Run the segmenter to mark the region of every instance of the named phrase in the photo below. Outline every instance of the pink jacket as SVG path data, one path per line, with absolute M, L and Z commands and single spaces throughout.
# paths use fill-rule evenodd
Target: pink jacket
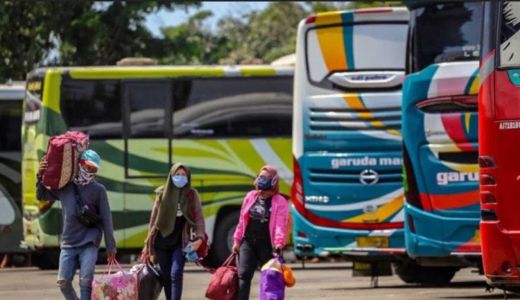
M 285 245 L 288 223 L 289 203 L 284 197 L 279 194 L 275 194 L 272 198 L 270 219 L 269 222 L 269 227 L 272 246 L 283 248 Z M 245 197 L 242 205 L 239 217 L 239 221 L 234 234 L 234 243 L 240 244 L 244 236 L 249 220 L 249 210 L 255 202 L 259 191 L 253 190 L 248 193 Z

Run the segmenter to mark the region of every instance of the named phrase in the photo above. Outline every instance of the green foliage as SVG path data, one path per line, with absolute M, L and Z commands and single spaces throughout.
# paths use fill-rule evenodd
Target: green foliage
M 308 14 L 300 4 L 293 2 L 276 2 L 270 4 L 266 9 L 260 12 L 254 12 L 250 14 L 244 27 L 239 29 L 243 34 L 240 39 L 234 42 L 235 50 L 230 53 L 229 59 L 235 63 L 248 62 L 254 62 L 258 60 L 262 62 L 270 62 L 281 56 L 293 53 L 295 49 L 297 26 L 300 20 L 306 17 Z
M 352 1 L 351 6 L 351 8 L 366 8 L 375 7 L 394 6 L 404 6 L 404 1 Z
M 26 73 L 38 66 L 47 65 L 112 65 L 122 58 L 132 56 L 143 56 L 155 58 L 162 64 L 225 64 L 268 63 L 283 55 L 294 53 L 298 23 L 309 15 L 319 12 L 369 7 L 402 5 L 402 1 L 298 2 L 271 2 L 264 10 L 251 12 L 240 17 L 225 16 L 218 21 L 217 28 L 212 30 L 207 27 L 207 21 L 214 15 L 211 11 L 201 10 L 191 16 L 184 24 L 161 28 L 162 37 L 154 37 L 144 25 L 147 16 L 161 9 L 170 10 L 201 6 L 199 1 L 125 1 L 97 2 L 93 0 L 31 1 L 5 0 L 0 3 L 0 82 L 8 79 L 23 80 Z
M 0 80 L 3 81 L 7 78 L 20 79 L 24 79 L 26 73 L 48 53 L 53 44 L 50 39 L 52 31 L 50 27 L 45 25 L 51 18 L 53 13 L 52 9 L 49 5 L 39 6 L 29 2 L 9 2 L 0 2 L 0 10 L 2 13 L 0 16 Z
M 340 2 L 319 2 L 311 1 L 313 2 L 308 2 L 307 5 L 309 8 L 311 12 L 315 13 L 333 11 L 341 10 L 345 10 L 351 8 L 351 4 L 350 3 Z
M 144 21 L 147 15 L 160 9 L 172 10 L 176 8 L 185 8 L 190 5 L 200 5 L 196 2 L 190 1 L 135 1 L 129 2 L 118 0 L 110 2 L 97 2 L 92 0 L 34 1 L 0 0 L 0 57 L 0 81 L 4 81 L 9 78 L 23 81 L 26 73 L 34 68 L 44 64 L 77 65 L 100 65 L 113 64 L 122 57 L 148 55 L 156 52 L 159 43 L 144 26 Z M 50 60 L 44 61 L 52 54 Z
M 162 28 L 161 31 L 165 39 L 161 42 L 161 52 L 157 58 L 162 64 L 205 64 L 213 62 L 218 59 L 218 48 L 220 45 L 219 38 L 212 34 L 212 32 L 204 26 L 204 22 L 214 14 L 210 11 L 206 10 L 202 10 L 191 16 L 187 22 L 176 26 Z

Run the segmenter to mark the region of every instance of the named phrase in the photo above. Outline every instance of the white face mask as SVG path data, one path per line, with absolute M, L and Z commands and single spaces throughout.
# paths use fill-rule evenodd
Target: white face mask
M 93 173 L 89 172 L 80 165 L 78 174 L 74 181 L 78 184 L 80 185 L 84 185 L 88 184 L 94 179 L 95 175 L 95 173 Z

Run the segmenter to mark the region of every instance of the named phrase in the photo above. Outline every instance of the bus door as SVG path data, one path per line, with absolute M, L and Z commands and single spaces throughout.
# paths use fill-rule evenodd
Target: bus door
M 154 188 L 163 185 L 172 164 L 172 89 L 170 80 L 124 80 L 121 85 L 121 91 L 123 115 L 124 159 L 124 167 L 125 177 L 123 190 L 124 198 L 124 213 L 126 217 L 122 220 L 113 220 L 117 222 L 124 222 L 120 226 L 125 229 L 125 235 L 123 247 L 130 248 L 140 248 L 146 236 L 151 207 L 154 199 Z

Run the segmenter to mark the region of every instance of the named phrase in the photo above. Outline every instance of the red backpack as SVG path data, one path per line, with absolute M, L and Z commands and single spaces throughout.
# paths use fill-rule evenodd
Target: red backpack
M 85 151 L 88 147 L 89 139 L 85 133 L 74 131 L 68 131 L 64 134 L 52 137 L 49 141 L 46 156 L 48 165 L 45 171 L 42 175 L 42 184 L 53 189 L 61 189 L 68 183 L 74 179 L 77 174 L 79 161 L 81 152 Z
M 206 291 L 205 295 L 208 299 L 215 300 L 234 300 L 237 298 L 238 282 L 238 271 L 236 266 L 231 266 L 232 261 L 234 261 L 236 257 L 236 253 L 232 253 L 226 260 L 221 267 L 216 270 L 210 283 Z

